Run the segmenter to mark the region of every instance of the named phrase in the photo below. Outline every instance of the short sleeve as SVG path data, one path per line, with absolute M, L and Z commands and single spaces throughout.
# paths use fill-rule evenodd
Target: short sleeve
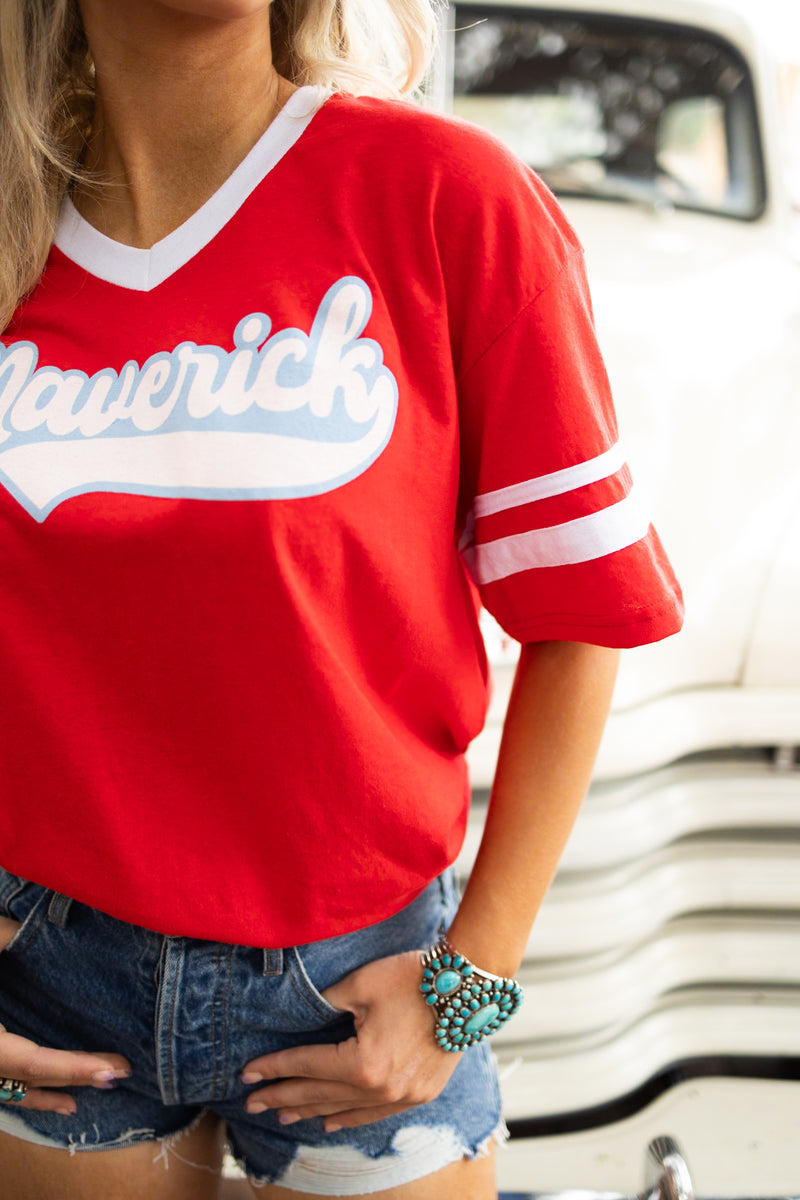
M 461 461 L 462 557 L 486 607 L 511 637 L 521 641 L 572 640 L 616 647 L 632 646 L 662 639 L 680 629 L 683 610 L 680 589 L 658 537 L 642 507 L 625 460 L 604 365 L 597 345 L 581 249 L 573 247 L 549 282 L 511 320 L 458 381 L 463 456 Z

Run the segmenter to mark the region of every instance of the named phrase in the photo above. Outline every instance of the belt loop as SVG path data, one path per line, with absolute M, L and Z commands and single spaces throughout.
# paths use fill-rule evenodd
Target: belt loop
M 66 926 L 68 916 L 72 900 L 71 898 L 54 891 L 50 902 L 47 914 L 48 921 L 62 929 Z
M 283 956 L 283 949 L 263 949 L 263 958 L 264 962 L 263 971 L 263 976 L 272 976 L 281 975 L 284 969 Z

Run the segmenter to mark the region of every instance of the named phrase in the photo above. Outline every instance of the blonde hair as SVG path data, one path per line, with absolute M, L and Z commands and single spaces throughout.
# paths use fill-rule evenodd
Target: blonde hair
M 94 101 L 93 67 L 76 0 L 0 0 L 0 332 L 7 326 L 20 300 L 35 286 L 42 273 L 52 242 L 59 208 L 70 183 L 81 177 L 80 162 L 90 132 Z M 279 72 L 298 85 L 313 83 L 359 95 L 400 96 L 412 92 L 424 77 L 433 51 L 438 0 L 273 0 L 270 12 L 273 59 Z
M 317 84 L 355 94 L 397 96 L 409 93 L 418 86 L 427 71 L 434 45 L 436 0 L 273 0 L 271 11 L 273 59 L 279 72 L 297 84 Z

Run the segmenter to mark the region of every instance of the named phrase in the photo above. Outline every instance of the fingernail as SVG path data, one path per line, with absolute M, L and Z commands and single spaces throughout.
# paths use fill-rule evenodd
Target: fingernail
M 51 1110 L 61 1115 L 70 1116 L 74 1115 L 75 1110 L 69 1108 L 63 1107 L 65 1108 L 58 1108 Z
M 109 1081 L 114 1081 L 116 1078 L 116 1072 L 112 1070 L 105 1070 L 96 1072 L 92 1075 L 92 1079 L 94 1082 L 101 1083 Z
M 263 1076 L 257 1072 L 253 1071 L 245 1071 L 240 1076 L 241 1083 L 250 1084 L 262 1081 Z
M 97 1085 L 97 1090 L 112 1090 L 117 1087 L 117 1083 L 116 1079 L 111 1081 L 102 1083 Z
M 279 1115 L 279 1122 L 283 1125 L 289 1125 L 297 1122 L 302 1118 L 297 1114 L 287 1113 Z
M 114 1077 L 117 1079 L 127 1079 L 131 1077 L 133 1073 L 131 1069 L 119 1069 L 114 1072 Z
M 252 1114 L 259 1114 L 268 1110 L 268 1105 L 256 1101 L 248 1104 L 245 1110 Z
M 335 1133 L 340 1131 L 344 1127 L 337 1124 L 325 1124 L 325 1131 L 328 1133 Z

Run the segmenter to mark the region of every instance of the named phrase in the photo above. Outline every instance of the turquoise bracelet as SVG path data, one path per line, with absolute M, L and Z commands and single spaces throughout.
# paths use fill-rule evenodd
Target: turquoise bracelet
M 522 989 L 516 980 L 497 976 L 481 970 L 452 948 L 444 937 L 421 956 L 423 978 L 419 988 L 436 1017 L 434 1036 L 441 1049 L 452 1052 L 461 1051 L 491 1035 L 518 1010 L 522 1001 Z

